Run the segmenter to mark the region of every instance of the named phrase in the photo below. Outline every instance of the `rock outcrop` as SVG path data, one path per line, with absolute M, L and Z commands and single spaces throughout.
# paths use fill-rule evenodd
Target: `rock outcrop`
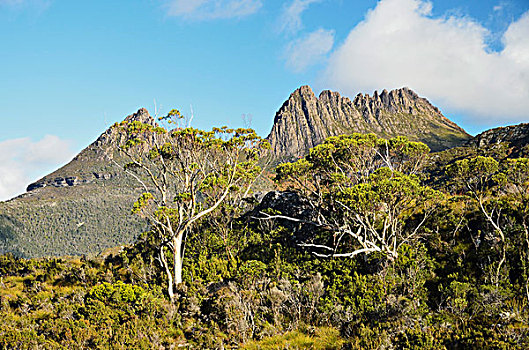
M 275 156 L 281 159 L 293 159 L 305 155 L 309 149 L 319 144 L 327 137 L 342 134 L 357 132 L 365 133 L 372 132 L 381 137 L 407 136 L 411 140 L 425 142 L 434 152 L 460 145 L 471 138 L 464 130 L 451 121 L 444 117 L 440 110 L 408 88 L 404 88 L 390 91 L 384 90 L 379 94 L 376 90 L 372 96 L 359 94 L 352 101 L 336 92 L 325 90 L 317 98 L 309 86 L 303 86 L 292 93 L 276 114 L 272 130 L 267 139 L 270 141 Z
M 529 123 L 523 123 L 521 124 L 496 128 L 487 130 L 477 135 L 466 143 L 467 146 L 482 147 L 503 143 L 507 143 L 511 146 L 516 147 L 523 147 L 529 144 Z
M 268 220 L 266 213 L 272 212 L 282 217 L 273 219 L 283 227 L 288 228 L 292 233 L 293 240 L 301 242 L 308 239 L 314 235 L 315 230 L 319 230 L 324 228 L 314 226 L 311 222 L 318 222 L 318 213 L 309 200 L 298 193 L 287 191 L 270 191 L 264 195 L 258 204 L 254 209 L 246 213 L 243 218 L 250 221 L 257 220 Z M 292 218 L 295 220 L 290 220 L 285 218 Z

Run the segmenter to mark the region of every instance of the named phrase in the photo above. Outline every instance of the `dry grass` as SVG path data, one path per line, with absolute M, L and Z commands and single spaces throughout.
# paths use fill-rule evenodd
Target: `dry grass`
M 251 350 L 294 349 L 312 349 L 316 350 L 331 349 L 340 349 L 344 342 L 344 341 L 340 336 L 338 330 L 332 328 L 323 327 L 319 328 L 315 328 L 312 332 L 292 331 L 284 334 L 271 337 L 258 341 L 253 341 L 246 344 L 241 349 Z M 306 333 L 314 333 L 310 335 Z

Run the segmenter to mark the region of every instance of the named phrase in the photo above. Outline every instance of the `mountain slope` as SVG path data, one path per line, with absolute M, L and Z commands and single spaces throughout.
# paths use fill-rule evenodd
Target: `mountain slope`
M 118 149 L 118 145 L 122 144 L 124 140 L 124 135 L 115 128 L 111 127 L 101 134 L 98 139 L 82 151 L 69 163 L 32 184 L 27 187 L 28 194 L 23 196 L 38 194 L 44 194 L 41 192 L 33 192 L 34 190 L 51 186 L 57 188 L 70 186 L 71 187 L 101 181 L 109 180 L 113 178 L 118 177 L 122 174 Z M 142 108 L 135 113 L 126 117 L 124 121 L 140 121 L 148 124 L 157 125 L 146 109 Z
M 529 123 L 521 123 L 521 124 L 503 127 L 494 128 L 483 132 L 477 135 L 465 144 L 467 146 L 480 148 L 502 144 L 503 143 L 507 145 L 515 152 L 519 152 L 529 144 Z
M 109 128 L 97 140 L 82 151 L 68 164 L 28 186 L 27 193 L 9 201 L 0 203 L 0 254 L 10 252 L 23 257 L 39 257 L 53 255 L 89 255 L 117 245 L 132 243 L 139 234 L 147 229 L 147 223 L 140 218 L 131 214 L 132 205 L 142 191 L 134 180 L 126 177 L 121 169 L 126 160 L 120 158 L 117 148 L 123 139 L 123 134 L 114 128 Z M 127 117 L 127 121 L 134 120 L 155 124 L 154 120 L 144 108 Z
M 529 157 L 529 123 L 523 123 L 521 124 L 495 128 L 487 130 L 477 135 L 460 146 L 452 148 L 439 152 L 431 154 L 425 171 L 428 175 L 428 184 L 437 188 L 445 188 L 447 179 L 446 168 L 458 160 L 480 156 L 491 157 L 499 161 L 509 158 Z
M 434 152 L 459 145 L 472 138 L 465 131 L 442 115 L 438 108 L 433 106 L 425 99 L 420 97 L 410 89 L 404 88 L 390 91 L 384 90 L 379 95 L 376 90 L 373 96 L 358 94 L 353 101 L 336 92 L 324 91 L 317 98 L 309 86 L 302 86 L 291 94 L 276 114 L 272 130 L 267 138 L 270 142 L 274 153 L 279 159 L 290 159 L 302 156 L 311 148 L 322 142 L 326 138 L 330 136 L 356 132 L 365 133 L 372 132 L 381 137 L 407 136 L 411 140 L 425 142 Z

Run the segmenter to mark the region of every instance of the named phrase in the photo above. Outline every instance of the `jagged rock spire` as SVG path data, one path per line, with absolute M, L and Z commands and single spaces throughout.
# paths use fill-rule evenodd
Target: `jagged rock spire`
M 293 92 L 276 114 L 272 130 L 268 137 L 275 155 L 283 159 L 288 158 L 292 159 L 305 155 L 309 149 L 320 143 L 329 136 L 357 132 L 365 133 L 373 132 L 382 137 L 407 136 L 412 140 L 421 141 L 427 144 L 432 150 L 437 151 L 458 145 L 471 138 L 465 131 L 442 115 L 438 108 L 434 106 L 427 100 L 418 96 L 415 92 L 407 87 L 390 91 L 384 90 L 379 94 L 376 90 L 372 97 L 367 94 L 358 94 L 352 101 L 336 92 L 325 90 L 317 97 L 309 86 L 302 86 Z

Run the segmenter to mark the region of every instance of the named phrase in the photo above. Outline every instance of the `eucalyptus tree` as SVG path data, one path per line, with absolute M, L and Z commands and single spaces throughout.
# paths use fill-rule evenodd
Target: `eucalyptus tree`
M 470 200 L 475 202 L 488 223 L 493 227 L 493 234 L 501 243 L 501 258 L 496 269 L 495 284 L 498 284 L 502 266 L 506 258 L 505 234 L 501 224 L 501 205 L 495 198 L 493 192 L 496 188 L 496 180 L 501 177 L 500 171 L 500 163 L 491 157 L 478 156 L 476 157 L 459 160 L 447 167 L 447 171 L 455 185 L 467 195 Z
M 496 178 L 508 194 L 507 199 L 519 217 L 523 231 L 524 249 L 520 249 L 520 253 L 522 262 L 522 277 L 525 281 L 525 297 L 529 303 L 529 158 L 518 158 L 514 159 L 507 159 L 503 167 L 502 175 Z
M 447 172 L 451 177 L 457 188 L 465 194 L 468 201 L 474 203 L 492 229 L 488 237 L 500 243 L 500 252 L 501 256 L 496 268 L 495 285 L 499 284 L 502 267 L 506 260 L 507 242 L 506 232 L 510 231 L 507 226 L 509 211 L 514 214 L 515 220 L 521 225 L 510 232 L 522 234 L 525 248 L 520 250 L 525 278 L 526 297 L 529 300 L 529 201 L 529 158 L 509 158 L 499 162 L 491 157 L 478 156 L 476 157 L 459 160 L 447 168 Z
M 309 155 L 294 163 L 282 164 L 276 168 L 276 179 L 285 187 L 302 193 L 309 201 L 315 213 L 315 219 L 305 223 L 313 225 L 323 231 L 323 237 L 313 237 L 299 245 L 312 249 L 313 254 L 322 257 L 352 257 L 359 254 L 381 253 L 392 260 L 398 257 L 398 250 L 403 244 L 411 243 L 418 238 L 427 219 L 433 211 L 440 194 L 427 186 L 423 186 L 418 175 L 429 151 L 426 145 L 399 137 L 388 140 L 382 139 L 373 134 L 353 134 L 328 138 L 324 143 L 312 149 Z M 265 218 L 282 218 L 296 221 L 300 219 L 262 213 Z
M 509 195 L 511 202 L 520 214 L 521 218 L 521 222 L 528 245 L 529 245 L 529 158 L 516 158 L 512 159 L 507 159 L 502 168 L 502 175 L 496 177 L 496 179 Z
M 188 127 L 178 127 L 183 117 L 178 110 L 172 110 L 168 115 L 159 119 L 177 127 L 171 130 L 139 121 L 123 122 L 116 126 L 125 132 L 126 138 L 120 149 L 130 160 L 124 167 L 142 185 L 144 192 L 134 204 L 133 212 L 144 215 L 152 224 L 152 233 L 155 237 L 157 255 L 167 278 L 167 291 L 170 298 L 174 300 L 174 286 L 182 282 L 182 271 L 186 235 L 203 219 L 211 215 L 224 204 L 239 205 L 248 192 L 261 171 L 258 163 L 259 157 L 270 146 L 250 129 L 213 128 L 210 132 Z

